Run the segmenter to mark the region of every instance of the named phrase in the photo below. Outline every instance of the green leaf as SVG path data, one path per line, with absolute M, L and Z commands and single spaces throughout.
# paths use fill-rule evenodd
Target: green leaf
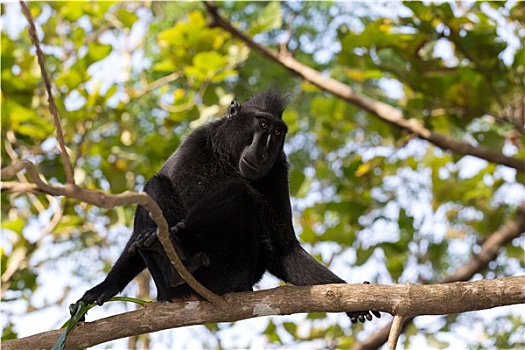
M 312 312 L 307 314 L 307 319 L 311 320 L 315 320 L 324 319 L 326 318 L 326 313 L 318 312 Z
M 284 328 L 290 335 L 295 336 L 296 334 L 297 326 L 295 323 L 291 322 L 284 322 L 283 325 Z
M 71 317 L 65 324 L 62 328 L 66 325 L 66 330 L 59 336 L 56 342 L 53 346 L 51 350 L 63 350 L 65 347 L 66 339 L 68 334 L 91 307 L 87 305 L 83 302 L 79 302 L 79 306 L 75 314 L 71 316 Z M 70 305 L 70 310 L 72 310 L 73 304 Z
M 248 33 L 252 36 L 258 33 L 275 29 L 280 27 L 282 23 L 282 15 L 280 7 L 280 2 L 274 1 L 268 4 L 260 13 L 257 17 L 256 21 L 252 23 Z
M 525 256 L 525 250 L 523 247 L 511 245 L 508 245 L 506 248 L 506 252 L 507 256 L 511 258 L 515 258 L 519 260 L 523 261 L 523 257 Z
M 112 50 L 112 46 L 108 44 L 107 45 L 96 43 L 98 42 L 93 41 L 89 44 L 88 49 L 88 65 L 94 62 L 102 60 L 110 54 Z
M 164 59 L 166 60 L 163 60 L 154 64 L 153 66 L 153 70 L 159 72 L 172 72 L 176 70 L 177 68 L 173 61 L 168 59 Z
M 34 109 L 26 108 L 10 100 L 6 99 L 4 105 L 5 111 L 1 112 L 7 114 L 7 119 L 8 127 L 17 133 L 42 140 L 49 136 L 53 132 L 54 128 L 53 124 L 48 120 L 38 115 Z
M 84 11 L 82 6 L 80 6 L 76 3 L 72 2 L 60 2 L 60 8 L 59 12 L 61 16 L 70 21 L 73 22 L 77 20 L 84 15 Z
M 0 224 L 0 228 L 10 230 L 18 234 L 22 234 L 22 229 L 25 227 L 26 221 L 21 218 L 17 218 L 13 220 L 3 220 Z
M 139 18 L 135 13 L 127 11 L 128 10 L 121 8 L 116 14 L 116 18 L 126 27 L 130 29 L 133 25 L 138 19 Z
M 89 310 L 98 305 L 94 303 L 87 306 L 83 301 L 80 301 L 78 305 L 79 305 L 74 315 L 71 315 L 70 319 L 63 324 L 61 328 L 67 328 L 59 337 L 54 345 L 53 344 L 52 350 L 63 350 L 64 348 L 67 336 L 80 320 Z M 129 297 L 112 297 L 108 302 L 122 301 L 127 302 L 131 302 L 139 305 L 144 307 L 148 302 L 140 299 Z M 70 311 L 74 308 L 75 304 L 71 304 L 69 307 Z
M 305 181 L 306 177 L 303 172 L 293 168 L 290 172 L 290 177 L 289 181 L 290 189 L 290 194 L 295 197 L 298 197 L 298 193 L 301 189 Z M 302 194 L 305 195 L 304 191 Z
M 356 250 L 356 260 L 355 264 L 356 266 L 360 266 L 366 263 L 375 250 L 371 248 L 367 249 L 366 249 L 361 248 Z
M 68 71 L 64 71 L 60 72 L 56 79 L 56 85 L 61 88 L 65 86 L 65 88 L 66 86 L 68 91 L 71 91 L 78 87 L 83 81 L 83 77 L 78 71 L 74 70 L 66 70 Z
M 264 334 L 268 337 L 268 341 L 271 343 L 280 343 L 282 344 L 281 338 L 279 336 L 277 332 L 277 328 L 274 323 L 270 320 L 267 327 L 264 331 L 263 334 Z

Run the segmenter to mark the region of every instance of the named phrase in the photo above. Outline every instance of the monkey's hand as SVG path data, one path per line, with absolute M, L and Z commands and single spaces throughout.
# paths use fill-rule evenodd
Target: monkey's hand
M 367 310 L 365 311 L 347 312 L 347 316 L 351 319 L 352 324 L 356 324 L 358 321 L 362 323 L 364 323 L 366 320 L 371 321 L 373 318 L 372 313 L 375 317 L 380 318 L 381 314 L 377 311 L 371 311 Z M 370 282 L 364 280 L 363 284 L 370 284 Z
M 128 251 L 131 254 L 136 254 L 140 248 L 141 249 L 153 250 L 158 252 L 164 255 L 164 251 L 163 249 L 158 241 L 157 233 L 158 227 L 153 227 L 138 233 L 133 243 L 129 246 Z M 181 260 L 185 260 L 188 258 L 187 254 L 183 251 L 182 246 L 180 240 L 177 235 L 178 234 L 185 229 L 186 225 L 183 219 L 174 226 L 170 228 L 170 237 L 173 244 Z

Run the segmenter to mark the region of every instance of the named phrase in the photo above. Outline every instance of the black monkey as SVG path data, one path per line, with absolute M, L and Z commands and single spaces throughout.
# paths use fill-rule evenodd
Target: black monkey
M 231 292 L 250 291 L 267 270 L 286 282 L 296 285 L 313 285 L 345 282 L 312 257 L 300 246 L 293 229 L 288 183 L 288 165 L 283 148 L 287 127 L 281 117 L 289 97 L 274 91 L 258 94 L 242 105 L 233 100 L 226 116 L 197 129 L 188 136 L 155 176 L 146 183 L 145 190 L 160 206 L 170 228 L 170 237 L 181 258 L 197 280 L 212 291 L 220 295 Z M 180 277 L 171 265 L 156 236 L 156 226 L 143 207 L 137 206 L 133 232 L 123 252 L 104 281 L 86 292 L 80 300 L 87 304 L 95 302 L 101 305 L 119 292 L 145 267 L 149 269 L 158 290 L 158 301 L 197 298 L 196 294 Z M 370 320 L 373 316 L 367 311 L 348 313 L 352 322 Z M 380 313 L 373 312 L 378 318 Z

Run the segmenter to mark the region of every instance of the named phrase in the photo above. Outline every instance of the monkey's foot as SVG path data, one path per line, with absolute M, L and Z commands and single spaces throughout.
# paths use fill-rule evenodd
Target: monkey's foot
M 380 312 L 372 310 L 371 311 L 367 310 L 365 311 L 348 312 L 347 315 L 350 319 L 353 324 L 356 324 L 359 320 L 359 322 L 364 323 L 366 320 L 371 321 L 373 318 L 372 313 L 375 317 L 380 318 L 381 316 Z M 364 280 L 363 284 L 370 284 L 370 282 Z

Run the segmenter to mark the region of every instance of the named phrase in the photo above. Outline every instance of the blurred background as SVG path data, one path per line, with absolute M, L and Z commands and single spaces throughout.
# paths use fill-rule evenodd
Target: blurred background
M 288 70 L 255 52 L 221 28 L 209 28 L 207 10 L 201 2 L 29 2 L 50 73 L 78 186 L 115 193 L 141 189 L 190 131 L 225 113 L 232 98 L 242 102 L 275 84 L 293 93 L 293 99 L 283 118 L 290 127 L 285 150 L 291 164 L 290 183 L 296 231 L 307 250 L 349 283 L 438 283 L 468 262 L 488 238 L 513 218 L 519 205 L 525 200 L 524 176 L 511 168 L 434 146 L 292 75 Z M 517 158 L 524 159 L 525 71 L 525 4 L 516 1 L 496 2 L 421 3 L 295 2 L 218 2 L 220 13 L 258 43 L 284 53 L 367 96 L 394 106 L 432 131 Z M 69 317 L 67 306 L 104 278 L 130 236 L 134 206 L 107 210 L 66 198 L 1 193 L 2 244 L 1 249 L 2 341 L 57 328 Z M 34 50 L 19 3 L 1 3 L 1 28 L 2 168 L 20 159 L 31 160 L 51 183 L 66 183 L 53 124 Z M 106 343 L 96 348 L 347 348 L 357 346 L 390 321 L 389 315 L 368 324 L 352 326 L 344 314 L 303 314 L 283 317 L 266 317 L 226 324 L 187 327 Z M 516 348 L 524 346 L 525 312 L 523 305 L 457 315 L 418 317 L 400 339 L 408 348 Z M 524 236 L 522 232 L 501 248 L 497 259 L 471 275 L 473 280 L 524 274 Z M 156 290 L 145 272 L 124 290 L 124 294 L 154 301 Z M 114 302 L 90 310 L 89 321 L 134 308 L 133 304 Z M 255 289 L 275 287 L 281 282 L 267 275 Z M 16 181 L 28 181 L 21 173 Z

